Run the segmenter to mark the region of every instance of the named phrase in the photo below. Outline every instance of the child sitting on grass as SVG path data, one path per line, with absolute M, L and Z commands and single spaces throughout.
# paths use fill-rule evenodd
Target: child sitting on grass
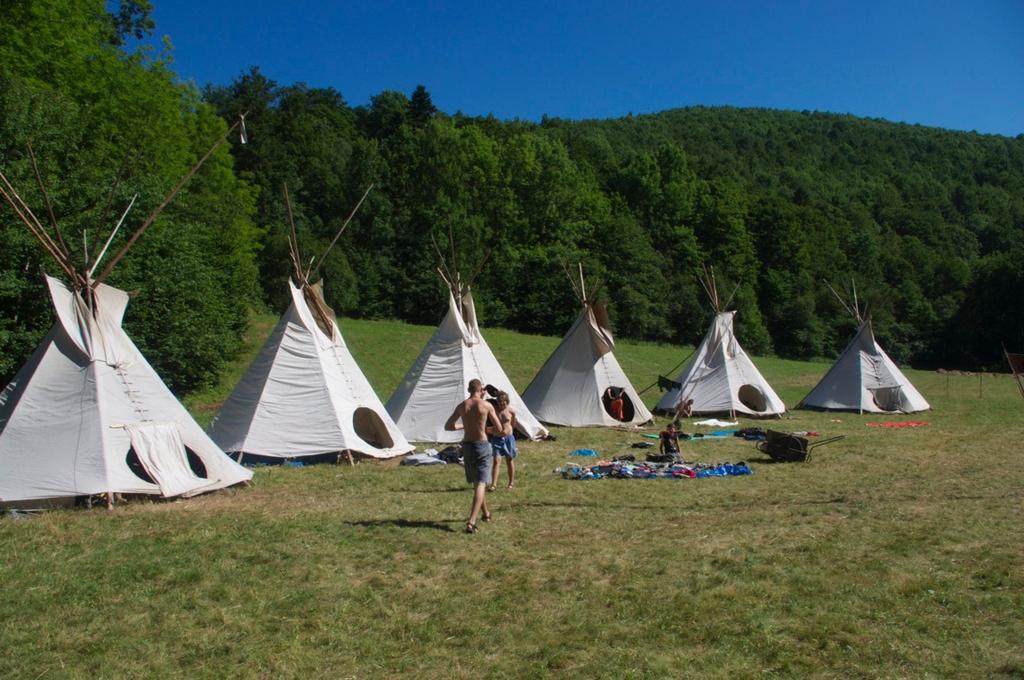
M 679 434 L 675 422 L 670 422 L 665 429 L 659 434 L 660 444 L 660 453 L 663 455 L 669 455 L 674 458 L 678 458 L 680 453 L 679 444 Z

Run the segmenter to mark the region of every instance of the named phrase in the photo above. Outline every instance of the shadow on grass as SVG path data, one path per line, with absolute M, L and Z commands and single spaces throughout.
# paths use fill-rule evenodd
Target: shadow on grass
M 516 503 L 508 507 L 508 510 L 516 510 L 522 508 L 599 508 L 606 509 L 608 506 L 606 502 L 600 501 L 596 501 L 592 503 L 574 502 L 542 502 Z M 659 510 L 674 509 L 678 506 L 672 505 L 636 505 L 616 504 L 614 509 Z
M 418 493 L 422 494 L 437 493 L 447 493 L 464 492 L 468 495 L 472 493 L 472 488 L 468 486 L 463 486 L 461 487 L 457 487 L 438 489 L 404 489 L 396 490 L 397 493 Z
M 370 520 L 343 522 L 349 526 L 372 527 L 385 527 L 408 528 L 416 529 L 423 528 L 435 529 L 440 531 L 449 532 L 456 532 L 448 523 L 463 521 L 459 519 L 449 520 L 443 522 L 424 520 L 389 519 L 391 520 Z
M 760 465 L 783 464 L 788 464 L 788 461 L 781 461 L 773 459 L 768 457 L 750 458 L 748 457 L 744 462 L 751 463 Z
M 607 509 L 608 505 L 603 502 L 584 503 L 580 502 L 533 502 L 529 503 L 518 503 L 508 507 L 506 511 L 515 511 L 521 509 L 537 507 L 548 508 L 592 508 Z M 766 506 L 819 505 L 841 504 L 848 502 L 848 498 L 843 496 L 819 499 L 794 500 L 790 499 L 762 504 Z M 657 505 L 617 504 L 614 509 L 641 510 L 679 510 L 680 506 L 675 504 Z M 703 505 L 702 508 L 706 511 L 736 507 L 748 507 L 747 500 L 739 503 L 735 502 L 718 503 L 713 506 Z
M 782 464 L 785 465 L 798 465 L 813 464 L 813 460 L 809 457 L 804 461 L 794 461 L 778 460 L 767 457 L 753 458 L 747 457 L 744 462 L 762 465 Z

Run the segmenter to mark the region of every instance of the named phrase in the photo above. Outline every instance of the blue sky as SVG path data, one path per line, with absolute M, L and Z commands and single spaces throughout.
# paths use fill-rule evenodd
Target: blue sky
M 544 114 L 565 118 L 608 118 L 694 105 L 724 105 L 824 111 L 1010 136 L 1024 133 L 1024 0 L 899 2 L 808 0 L 749 2 L 732 1 L 620 2 L 609 0 L 524 2 L 322 2 L 154 0 L 155 37 L 168 35 L 174 47 L 175 69 L 183 79 L 226 84 L 253 66 L 281 84 L 299 82 L 338 89 L 351 105 L 362 105 L 385 88 L 411 93 L 418 83 L 426 86 L 438 108 L 446 112 L 537 120 Z

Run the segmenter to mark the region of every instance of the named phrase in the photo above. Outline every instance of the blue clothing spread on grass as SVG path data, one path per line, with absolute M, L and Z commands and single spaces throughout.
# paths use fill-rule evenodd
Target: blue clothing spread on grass
M 602 462 L 587 467 L 569 463 L 555 471 L 566 479 L 581 480 L 590 480 L 606 478 L 633 479 L 671 479 L 720 477 L 749 475 L 753 472 L 745 462 L 709 465 L 700 463 L 687 464 L 681 463 L 664 464 L 652 463 L 642 463 L 638 464 L 622 461 Z

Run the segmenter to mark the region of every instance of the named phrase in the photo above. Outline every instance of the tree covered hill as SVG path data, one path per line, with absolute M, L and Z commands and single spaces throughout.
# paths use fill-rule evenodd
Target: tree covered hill
M 890 347 L 899 357 L 926 365 L 973 366 L 998 363 L 1000 342 L 1024 345 L 1021 298 L 1024 293 L 1024 134 L 1012 139 L 822 113 L 699 107 L 609 121 L 567 122 L 549 119 L 543 123 L 579 157 L 600 170 L 610 190 L 621 189 L 623 173 L 635 190 L 631 205 L 643 205 L 646 191 L 658 182 L 658 153 L 674 144 L 684 149 L 698 177 L 737 191 L 737 204 L 755 248 L 758 303 L 779 353 L 803 356 L 829 349 L 816 329 L 838 313 L 819 281 L 828 278 L 838 285 L 856 281 Z
M 0 3 L 0 168 L 41 216 L 46 212 L 27 148 L 32 143 L 58 217 L 76 254 L 84 238 L 93 253 L 134 193 L 139 202 L 112 247 L 116 250 L 139 221 L 241 112 L 248 112 L 250 141 L 218 152 L 118 267 L 110 282 L 138 293 L 125 318 L 129 330 L 170 385 L 182 392 L 211 379 L 237 350 L 250 304 L 284 307 L 289 264 L 283 185 L 290 189 L 304 257 L 320 254 L 371 182 L 375 188 L 322 267 L 329 304 L 349 316 L 437 323 L 447 298 L 434 268 L 453 233 L 458 261 L 467 276 L 491 252 L 474 289 L 482 324 L 560 336 L 577 313 L 563 267 L 581 261 L 610 307 L 618 335 L 647 340 L 697 342 L 712 314 L 696 276 L 713 265 L 724 297 L 732 296 L 740 339 L 748 350 L 790 357 L 832 357 L 846 345 L 855 323 L 822 283 L 848 288 L 855 281 L 860 300 L 867 303 L 881 341 L 897 360 L 919 367 L 992 367 L 1000 364 L 1000 343 L 1024 348 L 1024 137 L 986 136 L 828 114 L 698 107 L 604 121 L 509 121 L 438 111 L 424 86 L 408 94 L 384 90 L 364 106 L 351 106 L 337 90 L 273 82 L 255 67 L 232 82 L 196 89 L 174 75 L 169 53 L 125 45 L 152 30 L 149 1 L 51 0 Z M 53 321 L 39 272 L 55 270 L 6 206 L 0 206 L 0 379 L 9 379 Z
M 571 320 L 574 302 L 561 263 L 580 261 L 603 282 L 620 334 L 643 339 L 694 342 L 705 331 L 710 311 L 696 277 L 709 263 L 732 292 L 742 341 L 753 350 L 792 357 L 833 356 L 849 338 L 855 323 L 822 281 L 848 290 L 855 284 L 883 342 L 899 360 L 921 366 L 977 367 L 1000 362 L 1000 342 L 1024 346 L 1020 320 L 1024 231 L 1024 136 L 1011 139 L 827 114 L 701 107 L 602 121 L 543 120 L 540 124 L 438 113 L 423 86 L 410 95 L 384 91 L 364 107 L 349 107 L 338 92 L 275 84 L 254 69 L 228 86 L 209 86 L 203 94 L 225 116 L 241 108 L 258 111 L 266 141 L 237 150 L 238 167 L 262 188 L 260 211 L 271 234 L 263 259 L 264 283 L 285 277 L 280 183 L 297 187 L 307 238 L 325 240 L 370 181 L 379 188 L 348 234 L 334 264 L 333 302 L 349 314 L 435 321 L 445 299 L 431 265 L 437 260 L 430 237 L 444 244 L 451 224 L 465 263 L 475 262 L 489 249 L 497 254 L 478 283 L 485 323 L 559 335 Z

